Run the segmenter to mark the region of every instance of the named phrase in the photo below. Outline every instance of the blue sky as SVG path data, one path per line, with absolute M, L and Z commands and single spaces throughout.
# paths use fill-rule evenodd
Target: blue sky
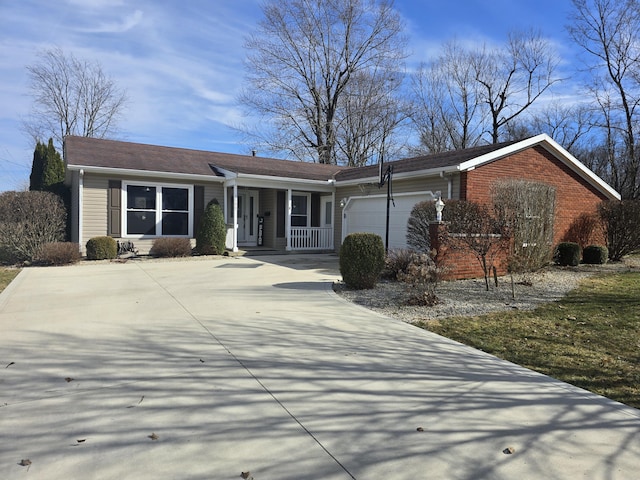
M 26 67 L 37 62 L 36 54 L 43 49 L 57 47 L 82 59 L 98 61 L 119 86 L 127 90 L 129 101 L 125 114 L 119 125 L 119 139 L 136 142 L 235 153 L 249 153 L 253 146 L 244 144 L 229 126 L 243 120 L 235 99 L 243 81 L 244 36 L 251 32 L 261 17 L 260 1 L 251 0 L 0 0 L 0 191 L 26 188 L 28 184 L 34 145 L 21 126 L 30 109 Z M 441 43 L 454 37 L 463 42 L 484 43 L 502 43 L 511 29 L 538 28 L 555 43 L 567 66 L 575 57 L 575 50 L 569 41 L 564 27 L 571 4 L 569 0 L 396 0 L 396 7 L 404 18 L 409 39 L 409 68 L 436 54 Z

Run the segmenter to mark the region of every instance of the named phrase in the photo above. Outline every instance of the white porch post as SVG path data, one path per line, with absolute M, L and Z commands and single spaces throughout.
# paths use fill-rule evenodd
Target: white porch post
M 333 249 L 335 248 L 335 234 L 336 226 L 335 221 L 336 199 L 336 195 L 335 190 L 334 190 L 331 195 L 332 196 L 331 203 L 332 208 L 331 211 L 331 229 L 330 248 Z
M 237 183 L 234 182 L 233 187 L 233 246 L 232 251 L 237 253 L 238 249 L 238 211 L 237 213 L 238 205 L 238 190 Z
M 289 251 L 292 249 L 291 242 L 291 225 L 292 203 L 292 190 L 288 188 L 287 193 L 287 213 L 285 219 L 286 243 L 286 250 Z

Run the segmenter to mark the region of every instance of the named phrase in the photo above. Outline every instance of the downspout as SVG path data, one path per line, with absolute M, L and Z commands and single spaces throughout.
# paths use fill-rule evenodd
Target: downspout
M 453 183 L 452 179 L 452 175 L 450 174 L 447 175 L 445 171 L 443 171 L 439 174 L 441 178 L 446 178 L 447 182 L 447 199 L 452 199 L 452 193 L 453 187 L 452 183 Z
M 78 187 L 78 242 L 80 246 L 80 251 L 82 254 L 84 250 L 83 231 L 83 184 L 84 170 L 80 168 L 79 172 Z

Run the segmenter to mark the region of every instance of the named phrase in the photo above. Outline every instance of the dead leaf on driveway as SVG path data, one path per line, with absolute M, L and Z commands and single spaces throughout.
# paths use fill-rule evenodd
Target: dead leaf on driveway
M 74 379 L 70 377 L 66 377 L 65 380 L 68 383 L 74 380 Z
M 253 480 L 253 478 L 251 475 L 250 471 L 246 471 L 248 472 L 241 472 L 241 473 L 240 477 L 246 480 Z
M 29 466 L 33 463 L 28 459 L 22 459 L 19 463 L 19 465 L 24 466 Z
M 153 433 L 147 437 L 154 441 L 155 441 L 159 439 L 159 436 L 157 434 Z
M 8 367 L 15 364 L 15 362 L 11 361 L 13 362 L 11 362 L 5 366 L 5 368 L 9 368 Z

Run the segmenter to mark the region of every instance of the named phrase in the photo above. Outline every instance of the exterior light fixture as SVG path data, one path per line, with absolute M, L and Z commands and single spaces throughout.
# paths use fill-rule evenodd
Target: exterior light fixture
M 340 200 L 340 207 L 343 208 L 345 207 L 348 201 L 348 199 L 346 198 L 344 198 Z
M 436 215 L 436 219 L 438 223 L 442 222 L 442 212 L 443 210 L 445 205 L 440 196 L 438 198 L 435 203 Z

